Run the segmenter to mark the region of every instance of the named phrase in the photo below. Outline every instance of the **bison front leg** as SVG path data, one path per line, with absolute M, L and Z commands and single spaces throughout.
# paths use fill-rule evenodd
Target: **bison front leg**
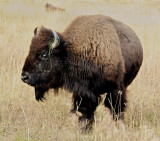
M 84 97 L 73 95 L 73 108 L 72 112 L 74 112 L 78 114 L 79 116 L 79 125 L 81 130 L 86 131 L 92 129 L 92 128 L 94 121 L 94 110 L 95 112 L 97 105 L 98 107 L 98 97 L 96 101 L 92 101 L 92 100 L 86 97 Z M 80 115 L 79 113 L 80 111 Z
M 108 92 L 106 97 L 105 100 L 105 106 L 108 107 L 111 111 L 113 115 L 113 117 L 115 120 L 120 119 L 124 119 L 124 112 L 126 108 L 127 99 L 126 98 L 126 88 L 122 86 L 121 87 L 117 87 L 113 89 L 109 92 Z

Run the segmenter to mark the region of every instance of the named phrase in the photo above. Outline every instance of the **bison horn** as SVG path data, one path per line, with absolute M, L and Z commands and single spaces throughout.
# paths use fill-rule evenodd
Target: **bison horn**
M 52 49 L 58 47 L 60 43 L 60 39 L 57 33 L 53 30 L 52 31 L 52 32 L 54 36 L 54 42 L 53 42 L 51 47 Z
M 36 27 L 34 30 L 34 35 L 38 35 L 38 34 L 40 30 L 40 28 Z

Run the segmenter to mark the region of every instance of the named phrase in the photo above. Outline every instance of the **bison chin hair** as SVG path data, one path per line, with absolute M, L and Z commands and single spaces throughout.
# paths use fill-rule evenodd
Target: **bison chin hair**
M 47 91 L 51 88 L 54 89 L 54 94 L 57 95 L 60 87 L 61 87 L 62 83 L 54 83 L 54 81 L 52 82 L 51 80 L 51 82 L 45 85 L 46 84 L 38 84 L 34 86 L 35 90 L 35 97 L 37 101 L 41 101 L 44 102 L 42 101 L 47 99 L 44 97 L 44 96 Z
M 46 88 L 35 86 L 35 97 L 37 101 L 42 101 L 42 103 L 44 99 L 45 100 L 44 94 L 46 94 L 44 93 L 48 91 L 48 89 Z

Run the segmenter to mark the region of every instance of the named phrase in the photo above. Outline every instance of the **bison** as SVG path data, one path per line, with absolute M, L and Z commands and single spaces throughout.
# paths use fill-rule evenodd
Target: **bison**
M 45 8 L 47 12 L 51 11 L 56 12 L 54 11 L 61 12 L 66 12 L 66 10 L 62 8 L 57 7 L 49 3 L 46 3 L 45 6 Z
M 84 124 L 84 129 L 90 129 L 90 128 L 94 122 L 94 113 L 99 103 L 102 94 L 107 93 L 103 104 L 110 109 L 114 115 L 118 115 L 120 119 L 126 108 L 127 99 L 126 96 L 126 87 L 129 86 L 136 76 L 141 66 L 143 58 L 143 53 L 141 44 L 137 36 L 133 30 L 121 22 L 109 17 L 102 15 L 89 15 L 87 16 L 79 16 L 68 26 L 64 32 L 60 33 L 44 27 L 34 29 L 34 36 L 32 39 L 29 53 L 25 61 L 21 77 L 22 81 L 34 87 L 35 89 L 35 96 L 36 100 L 43 100 L 45 92 L 52 88 L 56 90 L 63 88 L 73 93 L 73 108 L 71 111 L 74 113 L 78 111 L 82 113 L 79 117 L 79 122 Z

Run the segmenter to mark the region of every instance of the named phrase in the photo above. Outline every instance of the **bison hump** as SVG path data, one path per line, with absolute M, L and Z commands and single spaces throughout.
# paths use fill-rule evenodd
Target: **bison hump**
M 121 49 L 120 45 L 120 41 L 115 28 L 113 24 L 112 24 L 106 16 L 94 15 L 96 16 L 90 16 L 88 19 L 88 16 L 83 16 L 78 18 L 74 20 L 64 33 L 66 39 L 69 43 L 70 45 L 67 50 L 76 56 L 81 60 L 91 60 L 88 62 L 93 62 L 92 64 L 97 68 L 103 68 L 103 72 L 105 76 L 109 78 L 107 79 L 115 78 L 119 72 L 119 63 L 121 64 L 120 67 L 123 74 L 124 70 L 124 63 Z

